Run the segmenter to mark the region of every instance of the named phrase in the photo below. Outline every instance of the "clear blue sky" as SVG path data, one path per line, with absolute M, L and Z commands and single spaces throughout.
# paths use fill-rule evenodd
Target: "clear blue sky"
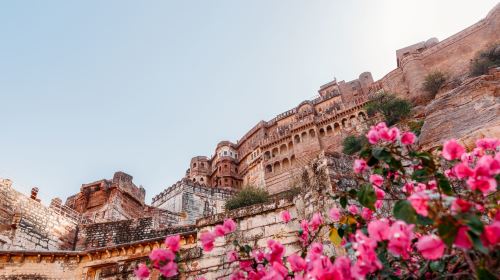
M 64 198 L 79 191 L 81 184 L 112 176 L 115 171 L 122 170 L 134 176 L 134 181 L 146 187 L 148 204 L 153 196 L 182 177 L 193 155 L 211 155 L 217 142 L 224 139 L 235 141 L 262 119 L 268 119 L 315 95 L 319 86 L 334 78 L 352 80 L 364 71 L 371 71 L 377 80 L 396 66 L 395 50 L 432 37 L 445 38 L 484 18 L 497 1 L 279 1 L 275 0 L 245 1 L 1 1 L 0 10 L 0 177 L 12 179 L 17 190 L 28 192 L 32 186 L 39 186 L 42 200 L 47 204 L 55 195 Z

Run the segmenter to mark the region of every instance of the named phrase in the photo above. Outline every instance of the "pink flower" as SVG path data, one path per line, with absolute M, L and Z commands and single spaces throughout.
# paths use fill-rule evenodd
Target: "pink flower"
M 405 132 L 401 137 L 401 143 L 404 145 L 410 145 L 415 143 L 416 137 L 414 133 L 410 132 Z
M 257 250 L 259 249 L 252 251 L 251 255 L 255 260 L 257 262 L 262 262 L 264 260 L 265 256 L 264 252 L 261 250 Z
M 223 226 L 225 229 L 227 234 L 234 232 L 236 229 L 236 223 L 231 219 L 227 219 L 225 220 L 224 221 Z
M 334 268 L 338 271 L 340 275 L 339 280 L 347 280 L 351 279 L 351 262 L 349 258 L 345 256 L 340 256 L 335 259 L 334 265 L 333 263 Z
M 216 237 L 221 237 L 225 235 L 226 233 L 226 228 L 222 225 L 216 225 L 214 229 L 214 233 Z
M 451 209 L 454 213 L 458 213 L 459 212 L 464 213 L 468 211 L 472 206 L 472 204 L 467 201 L 460 198 L 457 198 L 452 202 Z
M 368 232 L 370 237 L 377 241 L 381 241 L 386 240 L 388 239 L 389 229 L 389 221 L 385 218 L 383 218 L 378 220 L 372 221 L 368 224 Z
M 309 224 L 307 220 L 302 220 L 300 224 L 301 230 L 298 232 L 300 233 L 299 237 L 305 245 L 306 241 L 307 242 L 309 235 Z
M 382 186 L 384 179 L 381 175 L 376 174 L 372 174 L 369 179 L 372 184 L 378 187 Z
M 266 254 L 266 258 L 270 263 L 277 262 L 282 263 L 282 258 L 285 252 L 285 250 L 284 246 L 280 243 L 272 239 L 271 239 L 267 241 L 268 248 L 272 251 L 270 253 Z
M 351 270 L 352 275 L 351 276 L 355 279 L 363 279 L 366 274 L 372 273 L 377 270 L 382 268 L 382 263 L 378 260 L 377 255 L 375 250 L 377 246 L 377 242 L 372 238 L 367 237 L 359 230 L 357 230 L 354 236 L 353 249 L 356 249 L 357 260 Z
M 483 233 L 484 237 L 488 242 L 489 244 L 494 245 L 498 244 L 500 241 L 500 222 L 498 221 L 496 221 L 491 224 L 492 225 L 487 225 L 484 227 L 484 231 Z
M 367 169 L 368 167 L 367 162 L 365 160 L 361 159 L 357 159 L 354 161 L 354 165 L 353 168 L 355 173 L 361 173 Z
M 413 231 L 414 225 L 408 225 L 402 221 L 397 221 L 389 228 L 389 240 L 388 249 L 392 254 L 396 256 L 400 256 L 404 259 L 408 259 L 411 245 L 411 241 L 413 238 Z
M 498 160 L 489 155 L 486 155 L 481 157 L 478 161 L 474 170 L 474 176 L 477 177 L 483 177 L 494 176 L 499 173 L 500 173 L 500 160 Z
M 141 279 L 146 279 L 149 277 L 150 273 L 150 272 L 147 266 L 143 263 L 141 263 L 134 271 L 134 273 L 136 277 L 137 278 L 143 280 Z
M 176 263 L 172 261 L 170 262 L 169 262 L 165 265 L 159 268 L 160 272 L 163 276 L 168 278 L 171 277 L 172 277 L 178 274 L 178 268 Z
M 179 235 L 176 235 L 168 237 L 165 240 L 165 244 L 167 248 L 168 248 L 172 251 L 175 252 L 179 251 L 180 247 L 180 237 Z
M 329 216 L 332 221 L 336 222 L 340 220 L 340 215 L 341 217 L 340 210 L 338 208 L 334 207 L 332 207 L 329 211 Z
M 281 219 L 286 223 L 290 222 L 291 218 L 291 216 L 289 212 L 290 211 L 284 210 L 286 211 L 281 212 Z
M 201 233 L 200 238 L 203 248 L 206 252 L 210 252 L 213 249 L 214 245 L 215 237 L 216 237 L 214 233 L 208 231 L 206 232 Z
M 315 242 L 313 243 L 312 243 L 310 248 L 309 251 L 309 255 L 315 255 L 320 256 L 322 254 L 323 250 L 323 245 L 321 243 Z
M 403 186 L 402 190 L 408 194 L 409 194 L 413 193 L 414 189 L 414 184 L 412 182 L 408 182 Z
M 496 150 L 497 147 L 500 146 L 500 141 L 499 139 L 489 138 L 485 138 L 481 139 L 478 139 L 476 142 L 476 146 L 481 148 L 485 150 Z
M 496 179 L 492 178 L 477 179 L 472 177 L 467 180 L 467 182 L 468 186 L 473 190 L 480 190 L 485 196 L 492 192 L 496 191 L 497 187 Z
M 154 249 L 149 255 L 149 257 L 154 267 L 155 266 L 156 267 L 160 265 L 160 263 L 166 263 L 171 261 L 175 259 L 175 255 L 171 250 L 159 249 Z
M 467 230 L 468 232 L 468 227 L 466 226 L 461 226 L 458 230 L 457 234 L 455 238 L 454 245 L 460 248 L 466 249 L 470 249 L 472 247 L 472 243 L 470 238 L 468 235 Z
M 306 263 L 304 259 L 299 256 L 295 254 L 289 255 L 287 259 L 291 267 L 291 269 L 293 272 L 297 272 L 302 271 L 306 268 Z
M 440 238 L 433 234 L 429 235 L 426 235 L 421 237 L 416 244 L 416 246 L 418 250 L 422 255 L 425 259 L 431 260 L 435 260 L 441 258 L 443 255 L 445 247 L 444 243 Z
M 238 256 L 239 257 L 237 252 L 233 250 L 232 250 L 227 253 L 227 258 L 229 262 L 233 262 L 238 260 Z
M 452 139 L 445 142 L 443 148 L 442 155 L 445 159 L 450 160 L 452 160 L 459 159 L 465 151 L 464 147 L 459 144 L 455 139 Z
M 452 169 L 448 169 L 444 171 L 445 176 L 450 179 L 455 179 L 456 177 L 453 170 Z
M 383 201 L 381 200 L 377 200 L 375 203 L 375 208 L 378 209 L 383 205 Z
M 428 203 L 429 199 L 428 195 L 423 192 L 419 192 L 411 195 L 408 199 L 413 207 L 417 213 L 423 216 L 428 216 Z
M 453 174 L 459 179 L 463 179 L 474 175 L 474 173 L 472 169 L 466 164 L 462 162 L 460 163 L 459 163 L 453 167 Z
M 374 189 L 376 194 L 376 198 L 379 200 L 384 198 L 385 196 L 385 191 L 384 191 L 381 189 L 375 186 L 373 187 Z
M 319 226 L 323 224 L 323 219 L 320 213 L 314 213 L 310 223 L 309 224 L 309 225 L 313 231 L 317 230 Z
M 364 207 L 363 208 L 361 213 L 361 217 L 365 220 L 367 221 L 371 220 L 373 213 L 373 211 L 368 208 Z
M 370 144 L 377 144 L 380 138 L 379 134 L 372 126 L 372 129 L 368 132 L 366 136 Z
M 389 129 L 382 129 L 377 132 L 379 132 L 380 138 L 386 141 L 393 142 L 399 137 L 400 133 L 399 129 L 397 127 L 393 127 Z
M 427 184 L 427 189 L 430 190 L 436 190 L 437 188 L 437 182 L 434 180 L 430 180 Z
M 358 207 L 354 205 L 350 205 L 348 208 L 348 210 L 351 214 L 356 215 L 360 212 L 359 211 Z

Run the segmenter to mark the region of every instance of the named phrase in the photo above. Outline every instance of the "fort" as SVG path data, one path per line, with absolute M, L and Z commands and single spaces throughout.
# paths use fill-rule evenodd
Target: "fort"
M 422 111 L 414 114 L 425 121 L 418 145 L 430 150 L 448 138 L 456 138 L 466 144 L 480 137 L 500 137 L 499 103 L 500 71 L 492 68 L 489 74 L 473 78 L 468 75 L 470 62 L 478 52 L 499 42 L 500 26 L 500 4 L 479 22 L 441 41 L 431 38 L 396 51 L 397 68 L 375 82 L 370 72 L 361 73 L 358 78 L 351 81 L 331 81 L 319 87 L 317 96 L 300 104 L 268 121 L 260 121 L 236 142 L 222 141 L 216 144 L 213 156 L 196 156 L 191 159 L 185 177 L 155 196 L 149 206 L 145 201 L 146 189 L 133 183 L 133 177 L 123 172 L 116 172 L 111 179 L 104 179 L 82 185 L 78 193 L 65 199 L 54 198 L 48 207 L 44 205 L 37 198 L 38 189 L 34 188 L 29 196 L 13 190 L 11 180 L 0 178 L 0 279 L 133 279 L 132 271 L 139 262 L 144 261 L 150 251 L 163 246 L 165 236 L 176 234 L 181 235 L 183 268 L 182 278 L 194 279 L 199 276 L 215 279 L 229 275 L 230 264 L 225 263 L 226 244 L 220 241 L 210 254 L 202 253 L 198 243 L 199 233 L 211 228 L 226 217 L 233 217 L 238 223 L 237 237 L 241 240 L 263 246 L 262 242 L 271 235 L 293 251 L 297 244 L 295 220 L 289 226 L 277 221 L 277 212 L 287 208 L 296 217 L 306 217 L 314 211 L 329 207 L 322 197 L 324 190 L 341 188 L 350 182 L 352 159 L 340 153 L 342 138 L 363 133 L 371 122 L 364 106 L 371 95 L 380 91 L 388 91 L 413 102 Z M 230 211 L 224 211 L 224 202 L 242 188 L 249 185 L 264 188 L 275 197 L 271 202 Z M 449 81 L 435 97 L 429 97 L 422 87 L 426 75 L 437 70 L 446 73 Z M 295 197 L 279 195 L 296 186 L 302 187 L 302 194 Z M 325 184 L 310 184 L 318 176 L 326 177 Z M 465 123 L 467 128 L 455 129 Z M 476 121 L 470 121 L 471 115 L 475 116 Z

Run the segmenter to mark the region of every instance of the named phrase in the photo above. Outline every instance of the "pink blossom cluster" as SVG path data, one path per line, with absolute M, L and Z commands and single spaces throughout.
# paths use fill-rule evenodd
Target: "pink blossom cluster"
M 150 258 L 152 268 L 156 269 L 165 277 L 172 277 L 178 274 L 178 267 L 175 261 L 176 257 L 176 253 L 180 250 L 180 236 L 178 235 L 166 237 L 165 242 L 166 249 L 157 248 L 152 251 L 149 255 L 149 260 Z M 136 277 L 139 279 L 147 279 L 150 275 L 150 271 L 147 265 L 143 263 L 141 263 L 134 272 Z
M 389 128 L 384 122 L 383 122 L 371 127 L 369 131 L 366 136 L 370 144 L 376 144 L 380 142 L 380 141 L 393 142 L 397 141 L 399 139 L 403 145 L 410 145 L 415 143 L 416 137 L 412 132 L 406 132 L 401 135 L 400 130 L 396 127 Z
M 201 233 L 200 238 L 200 240 L 202 244 L 203 249 L 208 252 L 210 252 L 214 247 L 214 242 L 217 237 L 222 237 L 226 235 L 235 231 L 236 229 L 236 223 L 231 219 L 226 219 L 223 223 L 222 225 L 216 225 L 213 231 L 208 231 Z
M 478 190 L 482 192 L 485 196 L 496 191 L 497 187 L 495 176 L 500 174 L 500 153 L 495 153 L 500 145 L 500 140 L 485 138 L 476 141 L 476 148 L 470 153 L 465 153 L 465 148 L 453 139 L 446 141 L 443 147 L 442 156 L 446 159 L 450 161 L 458 160 L 458 163 L 446 173 L 450 177 L 465 180 L 472 191 Z

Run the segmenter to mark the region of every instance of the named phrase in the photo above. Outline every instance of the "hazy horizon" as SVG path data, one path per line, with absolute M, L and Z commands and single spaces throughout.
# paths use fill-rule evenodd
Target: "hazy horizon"
M 39 195 L 46 204 L 54 197 L 66 198 L 78 192 L 82 184 L 104 179 L 111 179 L 115 171 L 122 171 L 134 176 L 134 184 L 144 186 L 148 205 L 153 196 L 183 177 L 193 156 L 212 154 L 218 142 L 224 140 L 236 141 L 261 120 L 268 120 L 317 94 L 319 87 L 333 79 L 349 81 L 357 78 L 360 73 L 370 71 L 376 81 L 396 67 L 396 50 L 433 37 L 443 40 L 484 18 L 497 1 L 418 1 L 357 1 L 348 3 L 333 1 L 288 1 L 285 6 L 282 1 L 254 1 L 250 3 L 227 1 L 208 2 L 200 1 L 165 2 L 101 1 L 69 2 L 64 1 L 32 2 L 27 6 L 17 1 L 0 3 L 0 35 L 3 40 L 0 49 L 0 100 L 3 106 L 0 114 L 3 136 L 0 141 L 0 177 L 13 180 L 14 188 L 27 194 L 34 185 L 40 188 Z

